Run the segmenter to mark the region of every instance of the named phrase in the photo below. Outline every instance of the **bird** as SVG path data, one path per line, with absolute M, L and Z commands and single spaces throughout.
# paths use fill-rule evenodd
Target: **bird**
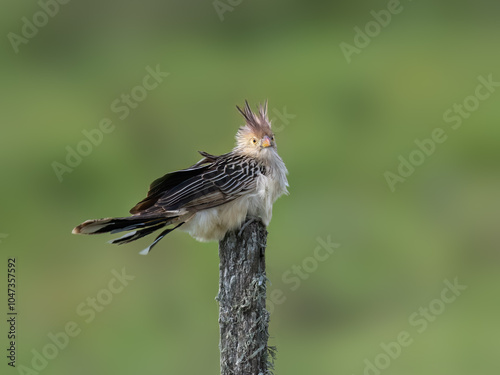
M 200 242 L 220 241 L 228 231 L 239 229 L 247 219 L 254 221 L 259 220 L 267 227 L 271 221 L 273 204 L 280 196 L 288 194 L 288 171 L 282 159 L 278 154 L 276 141 L 267 112 L 268 108 L 267 100 L 258 106 L 258 111 L 254 112 L 246 100 L 243 108 L 236 106 L 246 122 L 238 128 L 236 135 L 236 144 L 230 153 L 214 155 L 198 150 L 203 158 L 188 168 L 168 173 L 152 182 L 146 197 L 139 202 L 129 211 L 132 216 L 87 220 L 73 229 L 72 234 L 92 234 L 129 232 L 121 237 L 108 241 L 113 244 L 123 244 L 132 242 L 159 230 L 164 229 L 149 246 L 139 253 L 145 256 L 166 235 L 176 229 L 186 232 Z

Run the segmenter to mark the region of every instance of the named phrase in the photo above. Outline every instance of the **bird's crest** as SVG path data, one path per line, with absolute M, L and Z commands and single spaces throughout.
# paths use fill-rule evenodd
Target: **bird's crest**
M 264 104 L 265 105 L 260 104 L 258 113 L 253 113 L 247 101 L 245 99 L 245 105 L 243 109 L 238 106 L 236 106 L 238 110 L 243 116 L 246 122 L 246 126 L 240 128 L 240 132 L 244 132 L 244 130 L 250 131 L 259 137 L 266 135 L 272 134 L 271 123 L 267 116 L 267 99 Z

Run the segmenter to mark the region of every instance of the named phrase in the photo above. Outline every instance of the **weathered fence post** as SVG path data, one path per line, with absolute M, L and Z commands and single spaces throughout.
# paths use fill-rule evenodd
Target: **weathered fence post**
M 219 242 L 220 274 L 218 299 L 219 303 L 220 349 L 220 359 L 221 375 L 268 375 L 273 368 L 274 348 L 268 348 L 268 336 L 269 312 L 265 309 L 266 295 L 265 252 L 267 236 L 266 227 L 259 221 L 251 221 L 244 224 L 242 232 L 238 229 L 229 233 Z

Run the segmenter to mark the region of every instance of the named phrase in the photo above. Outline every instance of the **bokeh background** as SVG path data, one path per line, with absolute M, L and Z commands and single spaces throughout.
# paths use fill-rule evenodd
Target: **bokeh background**
M 17 364 L 30 367 L 35 351 L 41 352 L 50 341 L 47 334 L 61 332 L 68 321 L 75 321 L 82 331 L 39 372 L 43 374 L 217 374 L 219 370 L 218 333 L 218 256 L 216 243 L 198 243 L 183 233 L 171 233 L 146 258 L 137 254 L 150 240 L 119 247 L 105 244 L 112 236 L 71 236 L 71 228 L 86 219 L 122 215 L 145 195 L 149 182 L 169 171 L 183 168 L 199 160 L 197 149 L 217 154 L 229 151 L 242 119 L 234 108 L 248 99 L 253 106 L 267 98 L 276 129 L 279 151 L 289 168 L 290 195 L 276 202 L 267 248 L 269 291 L 279 290 L 281 303 L 272 305 L 270 344 L 278 347 L 276 374 L 479 374 L 499 374 L 499 297 L 500 147 L 500 89 L 493 87 L 489 99 L 482 100 L 455 131 L 442 115 L 475 92 L 480 75 L 500 82 L 498 1 L 401 1 L 399 11 L 348 63 L 339 44 L 354 44 L 355 26 L 363 30 L 374 18 L 370 12 L 388 9 L 387 1 L 326 2 L 318 1 L 219 1 L 221 16 L 210 1 L 72 1 L 62 6 L 34 36 L 14 50 L 8 33 L 22 35 L 23 17 L 29 20 L 42 9 L 37 2 L 5 0 L 0 14 L 1 54 L 1 243 L 2 347 L 7 347 L 5 274 L 8 257 L 17 257 L 18 329 Z M 390 189 L 383 173 L 397 173 L 400 155 L 407 159 L 419 140 L 429 138 L 435 128 L 442 128 L 448 138 L 403 182 Z M 103 118 L 110 118 L 115 128 L 60 182 L 53 169 L 53 162 L 65 163 L 68 146 L 74 149 Z M 169 74 L 123 121 L 110 105 L 142 82 L 147 67 L 158 67 Z M 106 288 L 114 270 L 124 269 L 136 278 L 87 324 L 76 308 Z M 381 344 L 395 341 L 402 331 L 408 332 L 413 342 L 385 366 Z M 468 286 L 452 303 L 438 304 L 446 280 Z M 427 328 L 420 334 L 408 318 L 430 304 L 440 313 L 429 315 Z M 312 262 L 319 241 L 328 239 L 341 245 L 326 260 Z M 295 267 L 305 267 L 301 277 L 290 283 Z M 378 357 L 384 369 L 365 369 Z M 2 373 L 17 373 L 2 358 Z

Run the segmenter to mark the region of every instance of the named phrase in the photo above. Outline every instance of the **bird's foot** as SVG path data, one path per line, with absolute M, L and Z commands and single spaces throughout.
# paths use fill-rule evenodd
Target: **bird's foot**
M 250 217 L 241 227 L 239 232 L 238 233 L 238 237 L 240 237 L 246 227 L 250 224 L 257 221 L 257 219 L 252 217 Z

